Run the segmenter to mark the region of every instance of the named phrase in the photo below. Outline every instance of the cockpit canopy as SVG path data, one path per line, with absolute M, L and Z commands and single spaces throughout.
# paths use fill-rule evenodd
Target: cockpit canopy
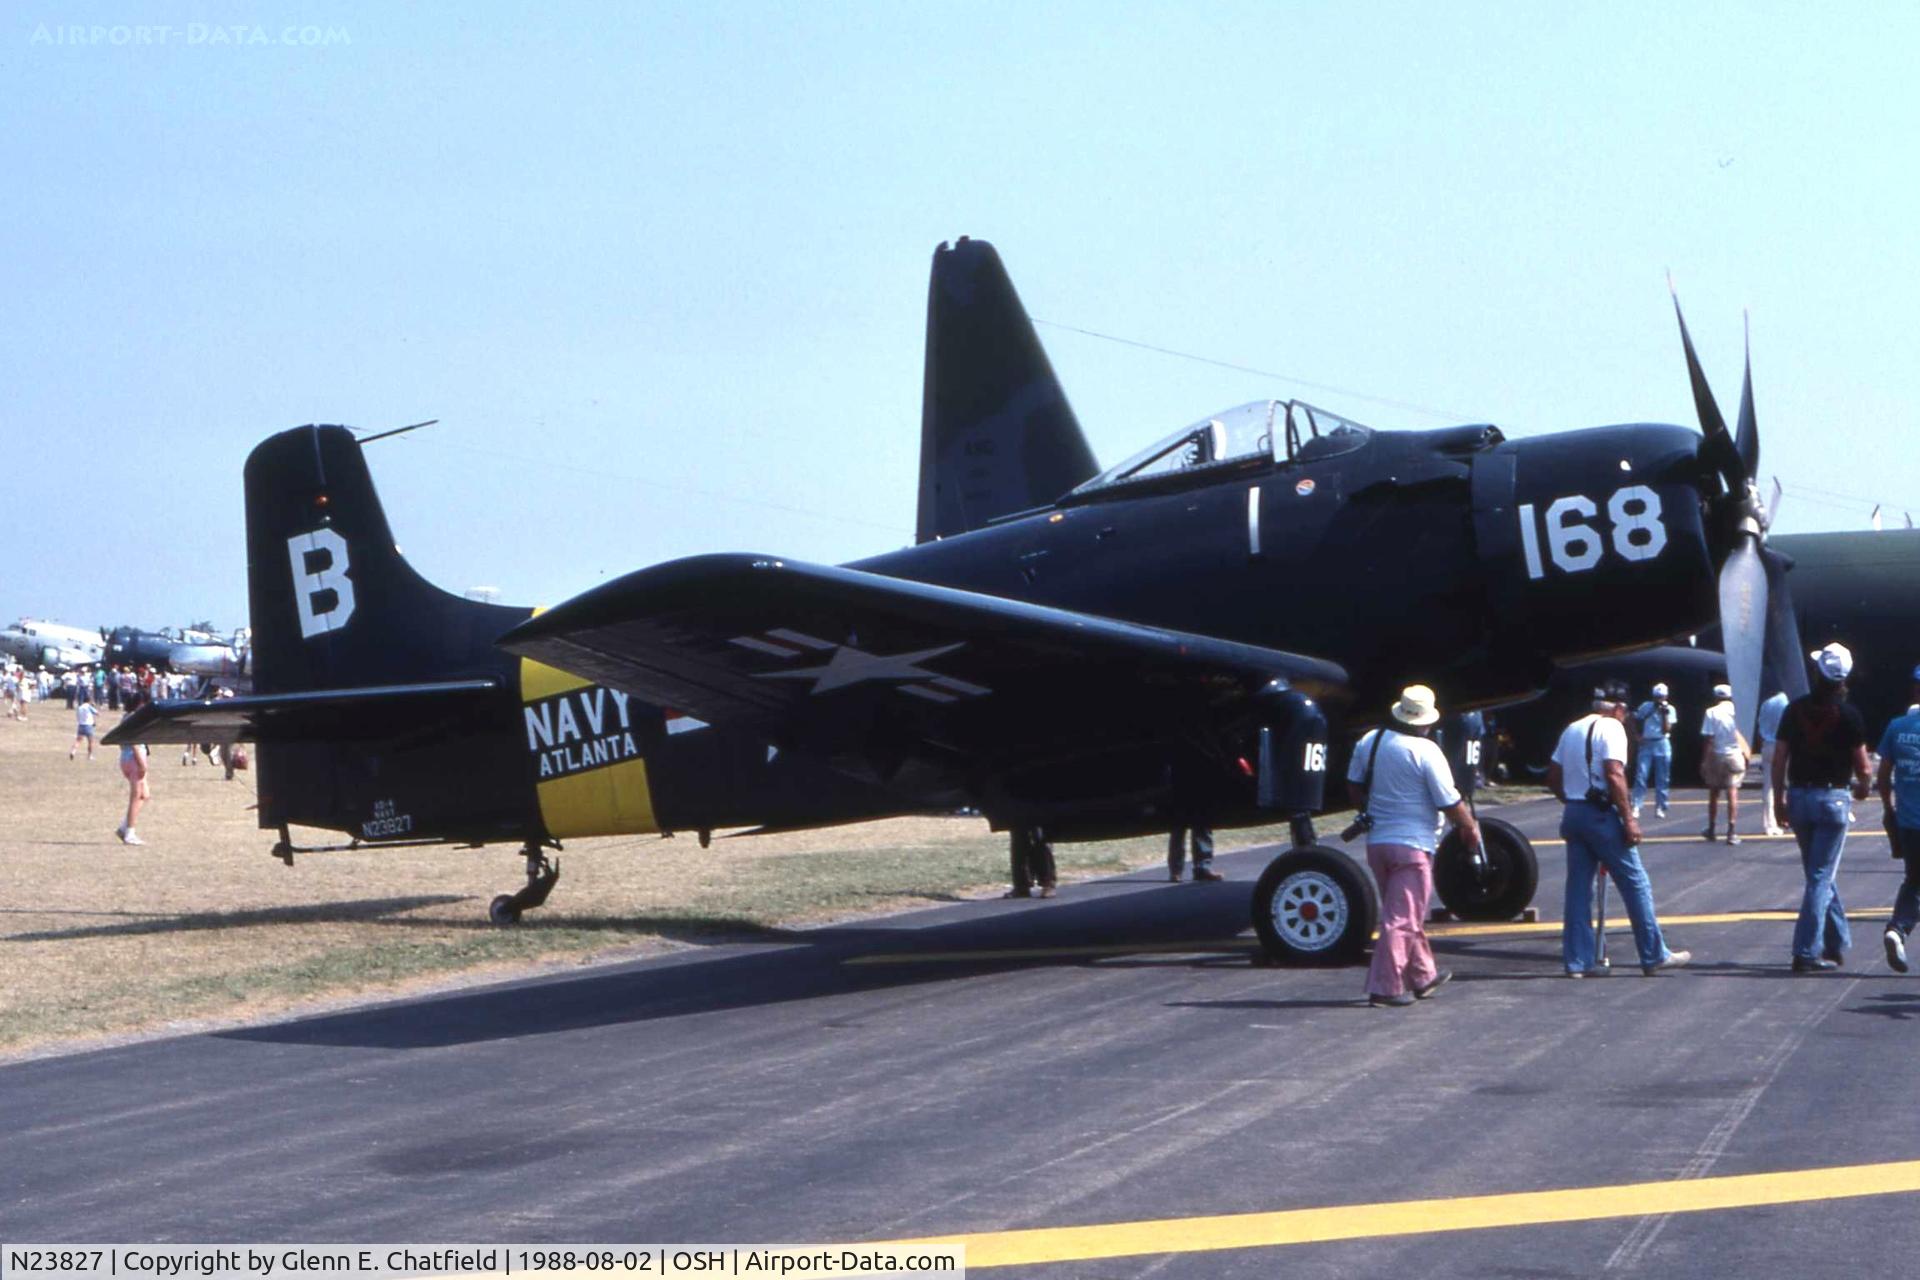
M 1160 441 L 1079 486 L 1067 496 L 1081 498 L 1109 489 L 1177 476 L 1220 472 L 1259 465 L 1311 462 L 1358 450 L 1372 435 L 1371 429 L 1300 401 L 1256 401 L 1211 416 Z

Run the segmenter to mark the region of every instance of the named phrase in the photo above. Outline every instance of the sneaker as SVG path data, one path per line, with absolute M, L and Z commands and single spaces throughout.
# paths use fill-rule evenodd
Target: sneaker
M 1196 868 L 1193 875 L 1194 882 L 1216 882 L 1224 880 L 1224 876 L 1210 868 Z
M 1449 982 L 1453 977 L 1452 971 L 1443 969 L 1438 971 L 1434 979 L 1427 983 L 1413 988 L 1413 993 L 1416 998 L 1424 1000 L 1432 997 L 1440 987 Z
M 1742 839 L 1738 833 L 1730 830 L 1727 834 L 1725 843 L 1730 846 L 1738 845 L 1742 843 Z
M 1890 967 L 1901 974 L 1909 971 L 1903 936 L 1895 926 L 1890 925 L 1884 930 L 1883 941 L 1887 961 Z
M 1703 829 L 1703 835 L 1704 839 L 1710 842 L 1716 838 L 1715 828 L 1711 825 Z
M 126 826 L 123 824 L 115 828 L 115 834 L 123 843 L 127 840 L 128 830 Z
M 144 845 L 145 843 L 137 834 L 134 830 L 128 829 L 124 834 L 122 838 L 125 844 L 135 846 Z
M 1644 976 L 1652 976 L 1659 971 L 1687 966 L 1691 959 L 1691 952 L 1687 950 L 1671 950 L 1658 963 L 1651 965 L 1642 965 Z
M 1633 806 L 1633 816 L 1637 821 L 1642 815 L 1642 811 L 1644 807 L 1643 803 L 1636 802 Z
M 1032 897 L 1031 890 L 1026 889 L 1014 888 L 1003 894 L 1003 898 L 1012 899 L 1019 898 L 1023 899 Z
M 1368 1002 L 1371 1007 L 1405 1007 L 1415 1004 L 1415 996 L 1407 992 L 1403 992 L 1396 995 L 1388 996 L 1369 994 Z
M 1056 896 L 1055 885 L 1048 884 L 1041 887 L 1038 893 L 1039 898 L 1048 899 Z
M 1657 819 L 1664 819 L 1668 817 L 1668 809 L 1664 806 L 1657 806 L 1655 813 Z
M 1839 968 L 1838 962 L 1824 957 L 1818 958 L 1808 958 L 1796 956 L 1792 962 L 1792 972 L 1796 974 L 1830 972 Z
M 1170 883 L 1179 883 L 1183 877 L 1179 870 L 1170 871 L 1168 878 Z

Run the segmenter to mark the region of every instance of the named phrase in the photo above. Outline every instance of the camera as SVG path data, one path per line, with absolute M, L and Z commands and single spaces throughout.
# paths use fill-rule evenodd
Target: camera
M 1374 820 L 1369 813 L 1363 811 L 1358 814 L 1353 822 L 1340 833 L 1341 841 L 1350 843 L 1359 836 L 1371 830 L 1374 824 Z

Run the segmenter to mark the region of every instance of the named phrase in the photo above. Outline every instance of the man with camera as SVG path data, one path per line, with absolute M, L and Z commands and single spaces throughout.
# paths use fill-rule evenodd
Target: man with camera
M 1634 773 L 1632 804 L 1636 818 L 1640 815 L 1651 777 L 1655 801 L 1655 816 L 1662 819 L 1668 816 L 1672 756 L 1670 736 L 1678 715 L 1669 698 L 1669 688 L 1664 682 L 1652 685 L 1650 699 L 1634 710 L 1633 717 L 1639 748 Z
M 1423 927 L 1433 887 L 1432 864 L 1439 828 L 1436 814 L 1442 812 L 1458 826 L 1469 849 L 1477 854 L 1482 845 L 1478 824 L 1458 790 L 1442 750 L 1429 736 L 1440 715 L 1433 690 L 1421 684 L 1408 687 L 1391 710 L 1394 723 L 1363 735 L 1353 753 L 1348 775 L 1350 797 L 1361 816 L 1343 837 L 1368 834 L 1367 857 L 1380 889 L 1381 917 L 1367 984 L 1370 1006 L 1403 1007 L 1431 997 L 1453 974 L 1437 968 Z
M 1647 976 L 1688 963 L 1691 952 L 1667 949 L 1656 918 L 1649 879 L 1636 849 L 1642 835 L 1630 801 L 1625 769 L 1628 750 L 1626 727 L 1628 690 L 1623 682 L 1610 682 L 1595 691 L 1592 713 L 1573 722 L 1563 731 L 1547 773 L 1548 786 L 1564 805 L 1560 832 L 1566 843 L 1567 875 L 1564 900 L 1563 961 L 1567 977 L 1582 978 L 1608 972 L 1597 965 L 1592 896 L 1597 868 L 1604 866 L 1618 885 L 1632 925 L 1642 971 Z

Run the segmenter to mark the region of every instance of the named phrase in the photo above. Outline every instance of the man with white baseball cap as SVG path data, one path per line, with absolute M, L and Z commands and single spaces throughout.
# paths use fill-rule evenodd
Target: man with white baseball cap
M 1608 970 L 1597 965 L 1592 898 L 1597 866 L 1605 865 L 1618 886 L 1631 922 L 1641 967 L 1646 976 L 1689 963 L 1691 952 L 1667 948 L 1655 914 L 1650 881 L 1636 849 L 1642 835 L 1631 805 L 1625 774 L 1628 689 L 1615 681 L 1595 690 L 1592 714 L 1575 721 L 1564 730 L 1547 771 L 1548 786 L 1564 805 L 1560 831 L 1566 842 L 1567 875 L 1563 912 L 1563 960 L 1568 978 L 1604 975 Z
M 1726 841 L 1730 846 L 1741 843 L 1737 830 L 1737 794 L 1749 762 L 1748 742 L 1738 726 L 1730 685 L 1722 683 L 1714 686 L 1712 692 L 1715 702 L 1703 715 L 1701 773 L 1709 791 L 1708 821 L 1703 834 L 1707 841 L 1714 840 L 1719 796 L 1723 790 L 1726 794 L 1728 819 Z
M 1815 668 L 1814 691 L 1790 703 L 1782 716 L 1773 772 L 1776 795 L 1776 820 L 1791 827 L 1800 849 L 1806 885 L 1792 941 L 1792 968 L 1795 973 L 1815 973 L 1835 969 L 1843 962 L 1852 938 L 1835 880 L 1852 814 L 1847 784 L 1851 773 L 1853 799 L 1867 798 L 1870 780 L 1865 723 L 1860 711 L 1846 699 L 1846 682 L 1855 664 L 1847 647 L 1833 642 L 1809 655 Z
M 1407 687 L 1391 710 L 1392 724 L 1367 732 L 1356 745 L 1348 771 L 1349 793 L 1354 806 L 1366 815 L 1367 859 L 1380 888 L 1381 918 L 1367 983 L 1370 1006 L 1402 1007 L 1432 996 L 1453 974 L 1437 967 L 1423 927 L 1432 889 L 1432 858 L 1438 842 L 1439 811 L 1454 822 L 1470 850 L 1481 849 L 1479 825 L 1457 788 L 1445 755 L 1430 734 L 1439 717 L 1434 690 L 1422 684 Z
M 1668 699 L 1669 691 L 1665 682 L 1652 685 L 1650 699 L 1640 704 L 1633 713 L 1632 721 L 1637 741 L 1637 751 L 1632 792 L 1632 804 L 1636 819 L 1640 814 L 1651 774 L 1655 799 L 1656 818 L 1667 818 L 1671 772 L 1671 750 L 1670 733 L 1677 719 L 1677 711 Z

